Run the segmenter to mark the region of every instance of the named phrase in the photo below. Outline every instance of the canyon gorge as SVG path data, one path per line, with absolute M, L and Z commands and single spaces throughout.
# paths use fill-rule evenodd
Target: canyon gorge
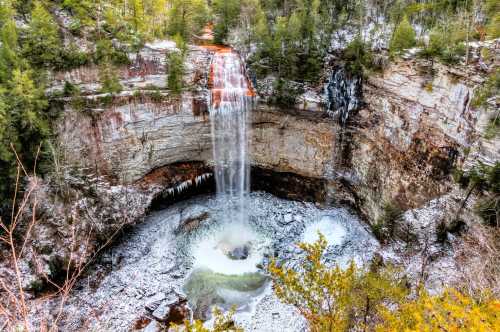
M 422 55 L 423 44 L 402 47 L 397 54 L 392 51 L 395 37 L 385 37 L 409 22 L 403 14 L 394 30 L 380 28 L 380 36 L 368 33 L 379 17 L 368 10 L 358 26 L 345 26 L 329 34 L 324 58 L 319 65 L 312 61 L 290 70 L 306 53 L 286 54 L 284 44 L 293 49 L 297 43 L 291 36 L 280 38 L 281 28 L 294 36 L 298 15 L 288 13 L 286 0 L 270 32 L 251 20 L 270 20 L 248 1 L 239 2 L 241 19 L 220 37 L 221 27 L 206 18 L 197 31 L 146 39 L 109 68 L 97 61 L 48 70 L 43 78 L 51 131 L 48 140 L 39 143 L 32 172 L 24 166 L 14 144 L 10 144 L 15 156 L 14 201 L 7 213 L 12 223 L 1 221 L 0 239 L 6 243 L 0 256 L 0 294 L 9 297 L 22 314 L 0 316 L 0 331 L 19 323 L 20 330 L 67 331 L 174 331 L 176 325 L 200 324 L 194 331 L 312 331 L 337 331 L 335 327 L 314 329 L 314 320 L 286 295 L 303 287 L 293 283 L 298 274 L 305 273 L 313 290 L 314 268 L 333 279 L 332 272 L 372 277 L 381 271 L 391 271 L 406 288 L 405 296 L 418 298 L 421 288 L 433 296 L 455 288 L 474 294 L 492 293 L 497 307 L 500 281 L 498 245 L 498 174 L 500 159 L 500 136 L 498 132 L 498 89 L 478 103 L 500 63 L 500 38 L 467 42 L 466 55 L 453 63 Z M 94 47 L 71 28 L 70 16 L 57 7 L 51 11 L 65 38 L 74 34 L 80 51 Z M 357 324 L 338 331 L 372 331 L 380 320 L 371 319 L 368 294 L 364 320 L 350 312 Z M 487 199 L 495 204 L 487 219 L 477 210 Z M 256 44 L 266 44 L 269 33 L 278 41 L 260 54 Z M 263 35 L 261 42 L 246 42 L 250 32 Z M 296 80 L 293 75 L 310 75 L 316 79 Z M 371 69 L 361 60 L 369 51 Z M 122 45 L 115 37 L 109 44 L 111 48 Z M 48 164 L 50 171 L 38 172 L 38 158 L 42 169 Z M 231 319 L 217 329 L 226 313 Z M 24 235 L 13 234 L 18 224 Z M 324 37 L 316 31 L 314 42 Z M 419 39 L 431 38 L 419 31 Z M 358 40 L 362 47 L 351 51 Z M 96 32 L 102 19 L 97 15 Z M 316 49 L 306 43 L 312 55 Z M 0 126 L 3 114 L 0 102 Z

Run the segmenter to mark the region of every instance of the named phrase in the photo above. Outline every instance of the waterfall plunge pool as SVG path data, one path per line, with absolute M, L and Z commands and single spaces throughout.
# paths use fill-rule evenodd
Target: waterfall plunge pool
M 245 225 L 225 220 L 228 204 L 214 195 L 202 195 L 174 204 L 167 208 L 152 212 L 146 220 L 134 228 L 116 245 L 105 252 L 89 274 L 98 280 L 82 280 L 67 305 L 74 312 L 83 317 L 88 316 L 99 309 L 100 319 L 93 322 L 96 330 L 128 331 L 137 319 L 150 315 L 145 308 L 158 294 L 174 291 L 186 295 L 195 318 L 209 319 L 212 307 L 216 305 L 224 309 L 236 306 L 235 321 L 247 330 L 264 331 L 304 331 L 305 321 L 293 307 L 281 303 L 274 293 L 264 268 L 272 257 L 287 266 L 299 269 L 303 253 L 295 244 L 302 241 L 311 242 L 316 241 L 318 229 L 324 234 L 329 244 L 325 256 L 325 262 L 345 264 L 352 259 L 359 263 L 367 262 L 378 247 L 378 243 L 355 216 L 344 208 L 332 208 L 322 209 L 311 203 L 284 200 L 263 192 L 251 192 L 247 201 L 249 219 Z M 77 322 L 68 322 L 69 326 L 77 326 Z

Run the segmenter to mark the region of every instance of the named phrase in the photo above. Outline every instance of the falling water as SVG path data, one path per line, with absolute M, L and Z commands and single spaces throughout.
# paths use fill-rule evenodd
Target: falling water
M 217 51 L 214 57 L 211 68 L 211 93 L 210 110 L 215 168 L 214 169 L 218 197 L 222 197 L 230 205 L 226 217 L 232 221 L 244 223 L 247 218 L 246 206 L 245 202 L 249 192 L 250 182 L 248 156 L 248 129 L 247 125 L 249 112 L 250 112 L 254 94 L 246 75 L 243 63 L 239 55 L 231 50 L 223 48 Z

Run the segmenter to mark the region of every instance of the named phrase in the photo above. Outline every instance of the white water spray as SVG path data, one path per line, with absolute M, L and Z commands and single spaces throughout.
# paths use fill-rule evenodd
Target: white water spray
M 214 171 L 218 197 L 226 201 L 228 205 L 228 211 L 225 216 L 229 221 L 244 224 L 247 219 L 246 199 L 249 193 L 250 185 L 248 155 L 248 117 L 252 104 L 253 92 L 246 76 L 243 63 L 239 55 L 229 49 L 222 49 L 215 53 L 211 68 L 211 81 L 212 87 L 210 105 L 210 114 L 212 129 L 213 150 L 215 167 Z

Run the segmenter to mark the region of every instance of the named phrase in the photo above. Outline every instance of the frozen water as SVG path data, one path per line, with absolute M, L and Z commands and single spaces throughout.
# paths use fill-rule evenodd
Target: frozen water
M 198 298 L 203 298 L 208 291 L 208 303 L 201 303 L 200 312 L 210 311 L 212 300 L 237 304 L 236 322 L 249 331 L 306 331 L 305 321 L 295 309 L 280 302 L 273 293 L 264 271 L 258 266 L 266 266 L 269 251 L 280 262 L 299 269 L 303 255 L 295 244 L 308 237 L 304 234 L 312 229 L 318 229 L 329 235 L 331 225 L 334 229 L 328 237 L 330 242 L 325 255 L 325 261 L 344 263 L 354 258 L 358 263 L 367 262 L 378 247 L 377 243 L 356 217 L 344 209 L 333 208 L 321 209 L 313 204 L 280 199 L 266 193 L 251 193 L 248 198 L 249 220 L 245 226 L 223 222 L 222 217 L 227 211 L 225 201 L 212 195 L 196 197 L 173 205 L 163 210 L 154 212 L 148 218 L 123 237 L 121 242 L 104 252 L 101 259 L 77 285 L 66 306 L 68 313 L 62 323 L 61 330 L 129 331 L 135 320 L 147 314 L 146 307 L 156 294 L 169 293 L 172 289 L 183 294 L 189 281 L 196 271 L 202 275 L 191 284 Z M 252 252 L 247 261 L 230 260 L 222 254 L 212 255 L 208 252 L 203 252 L 202 247 L 213 252 L 222 244 L 230 246 L 249 243 Z M 186 233 L 178 232 L 179 219 L 188 218 L 193 208 L 209 213 L 208 219 L 197 228 Z M 336 225 L 341 225 L 345 231 L 342 243 L 337 245 L 340 232 Z M 99 311 L 99 319 L 87 320 Z M 219 259 L 228 264 L 230 268 L 218 263 Z M 284 225 L 285 215 L 293 218 L 286 217 L 289 223 Z
M 339 220 L 331 216 L 324 216 L 317 222 L 311 224 L 306 227 L 303 237 L 303 242 L 311 244 L 315 242 L 319 239 L 319 233 L 325 236 L 328 245 L 341 245 L 343 242 L 347 234 L 346 228 L 339 222 Z
M 205 268 L 217 273 L 229 275 L 241 275 L 247 273 L 254 273 L 258 272 L 257 265 L 263 261 L 266 246 L 270 241 L 245 224 L 228 224 L 212 230 L 199 242 L 193 244 L 192 252 L 194 259 L 194 268 Z M 231 250 L 242 245 L 248 245 L 249 249 L 249 254 L 247 258 L 240 260 L 233 259 L 227 254 Z

